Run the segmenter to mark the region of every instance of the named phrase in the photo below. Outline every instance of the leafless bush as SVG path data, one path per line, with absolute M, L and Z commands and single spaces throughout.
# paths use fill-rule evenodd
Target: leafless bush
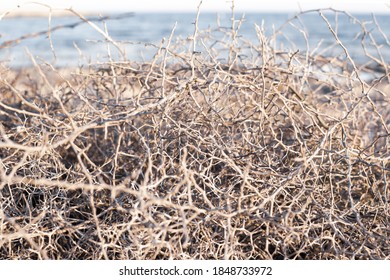
M 341 12 L 310 11 L 323 19 L 342 54 L 332 57 L 322 56 L 320 52 L 300 52 L 276 49 L 274 43 L 283 30 L 267 38 L 262 27 L 255 26 L 260 43 L 249 42 L 238 36 L 240 21 L 233 20 L 232 28 L 213 31 L 225 34 L 223 40 L 215 39 L 212 32 L 196 29 L 191 39 L 176 40 L 173 32 L 149 63 L 121 62 L 111 61 L 103 65 L 90 65 L 89 69 L 56 69 L 52 66 L 35 64 L 34 68 L 16 72 L 3 65 L 1 71 L 0 96 L 0 255 L 2 259 L 386 259 L 390 256 L 389 231 L 389 97 L 389 69 L 385 58 L 365 53 L 370 63 L 360 65 L 354 62 L 327 17 L 336 15 L 353 16 Z M 380 52 L 381 48 L 362 23 L 354 19 L 370 43 Z M 382 71 L 379 76 L 369 80 L 362 78 L 363 73 L 376 73 L 374 66 Z M 363 51 L 368 42 L 361 40 Z M 299 20 L 303 13 L 290 21 Z

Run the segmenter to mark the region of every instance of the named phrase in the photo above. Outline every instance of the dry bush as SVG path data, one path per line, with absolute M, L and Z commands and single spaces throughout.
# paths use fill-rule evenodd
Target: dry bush
M 274 49 L 278 33 L 266 38 L 263 28 L 255 26 L 260 43 L 249 42 L 238 36 L 241 21 L 233 21 L 232 28 L 203 31 L 195 28 L 194 37 L 181 40 L 172 36 L 163 43 L 151 62 L 143 63 L 113 61 L 83 69 L 56 69 L 52 66 L 35 64 L 34 68 L 15 71 L 2 66 L 0 86 L 0 135 L 0 258 L 5 259 L 388 259 L 390 254 L 389 233 L 389 87 L 389 68 L 384 59 L 378 59 L 365 52 L 370 62 L 361 65 L 355 64 L 330 23 L 329 36 L 334 36 L 335 46 L 343 50 L 339 56 L 328 57 L 317 54 Z M 362 73 L 375 73 L 374 66 L 383 70 L 378 78 L 363 80 Z M 353 16 L 335 11 L 326 15 L 321 10 L 312 12 L 325 20 L 333 15 Z M 367 36 L 364 24 L 355 19 Z M 299 20 L 303 13 L 291 20 Z M 380 48 L 371 37 L 371 43 Z

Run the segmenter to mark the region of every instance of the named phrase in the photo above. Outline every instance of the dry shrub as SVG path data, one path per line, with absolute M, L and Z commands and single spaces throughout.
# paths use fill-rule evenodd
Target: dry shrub
M 17 71 L 2 67 L 0 86 L 1 134 L 0 151 L 0 255 L 2 259 L 386 259 L 390 256 L 389 231 L 389 112 L 388 64 L 365 53 L 370 62 L 361 65 L 355 64 L 347 50 L 334 57 L 274 49 L 277 33 L 267 39 L 261 27 L 256 27 L 260 45 L 248 42 L 238 36 L 240 24 L 234 21 L 231 29 L 215 30 L 224 36 L 223 40 L 215 39 L 212 32 L 195 29 L 194 37 L 184 40 L 168 38 L 149 63 L 121 62 L 113 61 L 83 69 L 56 69 L 49 65 L 37 65 L 33 68 Z M 373 65 L 383 70 L 378 78 L 364 80 L 361 73 L 379 73 L 372 70 Z M 335 46 L 344 47 L 334 32 Z M 313 12 L 327 19 L 321 10 Z M 330 37 L 335 29 L 329 23 Z

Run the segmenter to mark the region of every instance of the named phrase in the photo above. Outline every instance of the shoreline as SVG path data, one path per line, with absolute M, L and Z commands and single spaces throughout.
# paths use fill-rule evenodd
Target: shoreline
M 75 14 L 70 11 L 66 9 L 62 9 L 44 10 L 46 11 L 38 10 L 19 10 L 15 9 L 17 10 L 6 10 L 8 11 L 2 10 L 0 12 L 0 20 L 2 19 L 13 18 L 42 18 L 47 17 L 51 14 L 52 17 L 77 17 Z M 114 14 L 114 13 L 101 12 L 85 11 L 76 11 L 79 13 L 84 16 L 104 16 Z

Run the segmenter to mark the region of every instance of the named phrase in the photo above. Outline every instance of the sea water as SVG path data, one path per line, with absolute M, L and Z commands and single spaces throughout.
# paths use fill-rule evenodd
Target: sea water
M 265 35 L 266 43 L 276 50 L 292 53 L 296 52 L 327 56 L 344 56 L 346 51 L 341 45 L 336 43 L 335 34 L 354 60 L 361 63 L 373 58 L 390 63 L 390 46 L 388 36 L 390 36 L 390 19 L 388 15 L 379 15 L 361 14 L 350 16 L 343 13 L 323 13 L 335 33 L 334 35 L 329 28 L 328 24 L 317 11 L 297 16 L 293 14 L 279 13 L 237 13 L 233 14 L 201 13 L 197 26 L 194 25 L 196 14 L 190 13 L 137 13 L 120 15 L 114 14 L 104 20 L 98 17 L 90 18 L 96 28 L 76 17 L 39 17 L 6 17 L 0 20 L 0 61 L 12 67 L 23 67 L 31 65 L 33 60 L 39 63 L 49 63 L 58 67 L 72 67 L 104 62 L 113 59 L 117 60 L 148 61 L 157 53 L 159 48 L 167 46 L 168 38 L 172 35 L 172 44 L 177 41 L 188 42 L 182 46 L 184 51 L 187 46 L 191 50 L 190 41 L 194 33 L 195 27 L 199 29 L 199 46 L 205 30 L 211 31 L 214 40 L 232 44 L 232 37 L 228 35 L 229 30 L 236 30 L 236 46 L 245 41 L 256 46 L 263 43 L 259 31 Z M 100 32 L 106 32 L 121 49 L 120 53 Z M 226 59 L 221 51 L 222 55 L 219 59 Z

